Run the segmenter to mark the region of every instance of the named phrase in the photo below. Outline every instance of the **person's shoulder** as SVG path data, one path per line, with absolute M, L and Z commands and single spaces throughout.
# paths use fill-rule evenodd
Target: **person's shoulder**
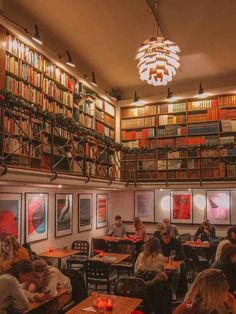
M 5 285 L 3 286 L 9 286 L 7 287 L 12 286 L 10 287 L 14 286 L 18 286 L 19 284 L 18 280 L 13 276 L 9 274 L 4 274 L 0 275 L 0 281 L 1 285 L 0 283 L 1 286 Z

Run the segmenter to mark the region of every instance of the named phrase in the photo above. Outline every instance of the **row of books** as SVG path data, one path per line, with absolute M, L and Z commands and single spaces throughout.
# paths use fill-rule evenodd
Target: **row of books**
M 33 87 L 22 81 L 19 81 L 7 75 L 5 80 L 6 88 L 9 91 L 16 95 L 21 97 L 26 100 L 35 104 L 42 106 L 43 96 L 43 94 Z
M 47 59 L 44 59 L 44 68 L 45 74 L 52 78 L 67 88 L 72 90 L 74 83 L 74 79 L 68 74 L 63 71 Z
M 206 133 L 218 133 L 219 129 L 219 123 L 217 122 L 209 122 L 207 123 L 202 123 L 198 124 L 188 125 L 187 130 L 188 128 L 188 134 L 191 135 Z
M 98 133 L 108 136 L 112 138 L 114 138 L 114 130 L 113 130 L 101 123 L 97 121 L 96 122 L 96 129 Z
M 42 86 L 42 74 L 38 72 L 32 67 L 27 64 L 22 62 L 22 60 L 16 60 L 15 58 L 8 55 L 6 55 L 6 70 L 11 73 L 17 76 L 22 79 L 22 80 L 27 81 L 37 87 L 41 88 Z
M 221 120 L 221 124 L 222 132 L 235 132 L 236 130 L 236 120 Z
M 236 177 L 236 165 L 232 164 L 226 164 L 226 173 L 227 175 L 225 176 L 230 177 Z
M 73 116 L 75 120 L 79 122 L 84 126 L 91 129 L 94 129 L 94 119 L 91 117 L 80 111 L 75 109 L 74 111 L 74 115 Z
M 222 109 L 224 110 L 220 110 L 219 116 L 220 114 L 220 119 L 236 119 L 236 110 L 234 109 L 230 110 Z
M 199 122 L 213 120 L 218 120 L 218 108 L 211 108 L 213 109 L 208 109 L 208 111 L 207 113 L 195 114 L 188 114 L 188 123 L 195 122 Z
M 6 46 L 6 49 L 10 52 L 17 56 L 20 59 L 30 64 L 41 71 L 43 71 L 43 56 L 36 52 L 31 49 L 27 46 L 11 35 L 8 35 Z
M 75 106 L 74 107 L 75 111 L 77 106 L 81 111 L 90 115 L 94 116 L 94 110 L 95 106 L 94 103 L 91 102 L 86 99 L 80 98 L 78 101 L 74 102 Z
M 222 136 L 220 137 L 219 138 L 219 144 L 223 145 L 224 144 L 235 143 L 236 141 L 236 140 L 235 136 Z
M 11 137 L 9 137 L 5 136 L 3 140 L 3 144 L 4 152 L 7 153 L 12 153 L 16 154 L 25 155 L 29 153 L 29 152 L 26 145 L 22 145 L 22 143 L 19 139 Z
M 161 115 L 158 117 L 159 121 L 159 125 L 164 125 L 175 124 L 186 123 L 186 116 L 185 114 L 183 115 Z
M 159 114 L 172 113 L 182 112 L 186 111 L 186 103 L 178 103 L 174 104 L 168 103 L 169 104 L 165 103 L 166 104 L 159 104 L 158 107 L 158 112 Z
M 219 107 L 231 107 L 236 106 L 236 95 L 229 95 L 227 96 L 220 96 L 219 99 Z
M 147 106 L 131 108 L 121 108 L 121 118 L 127 118 L 143 116 L 152 115 L 156 115 L 156 105 L 147 105 Z
M 163 128 L 158 128 L 158 137 L 175 136 L 181 135 L 185 135 L 186 133 L 186 127 L 175 125 L 167 125 Z
M 43 110 L 49 111 L 47 112 L 59 113 L 65 116 L 66 117 L 72 117 L 72 112 L 68 107 L 64 106 L 57 102 L 47 98 L 45 98 L 44 97 L 42 106 Z
M 143 129 L 139 131 L 121 131 L 121 139 L 123 140 L 127 140 L 144 139 L 151 138 L 155 137 L 155 129 L 153 128 L 146 128 L 148 129 Z
M 95 102 L 96 107 L 97 107 L 114 117 L 115 115 L 115 107 L 106 101 L 99 98 L 97 98 L 96 97 Z
M 140 128 L 151 127 L 155 126 L 155 117 L 147 117 L 145 118 L 141 118 L 129 119 L 121 120 L 121 128 L 124 129 L 131 129 Z
M 114 118 L 106 114 L 106 113 L 96 109 L 95 112 L 95 118 L 101 122 L 103 122 L 109 126 L 109 127 L 114 128 L 115 126 L 115 122 Z
M 48 96 L 52 97 L 56 100 L 70 107 L 72 107 L 73 103 L 73 95 L 69 92 L 61 90 L 54 81 L 50 80 L 51 79 L 44 78 L 43 81 L 43 90 Z
M 188 111 L 194 110 L 205 110 L 213 108 L 217 108 L 218 106 L 218 99 L 207 100 L 206 98 L 206 100 L 202 100 L 190 102 L 188 102 Z

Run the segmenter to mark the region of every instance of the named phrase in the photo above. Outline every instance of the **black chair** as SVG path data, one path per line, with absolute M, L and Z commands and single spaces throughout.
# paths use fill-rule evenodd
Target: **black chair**
M 178 239 L 179 239 L 180 242 L 183 243 L 187 241 L 190 241 L 191 240 L 191 236 L 190 233 L 186 233 L 184 234 L 180 234 Z
M 122 254 L 129 254 L 129 257 L 125 260 L 117 264 L 112 265 L 117 269 L 118 277 L 119 279 L 120 272 L 121 270 L 125 270 L 128 272 L 128 276 L 129 276 L 134 273 L 133 272 L 135 260 L 135 252 L 136 250 L 134 245 L 133 244 L 119 243 L 117 249 L 117 253 Z
M 197 273 L 200 272 L 205 269 L 209 268 L 210 266 L 208 261 L 207 258 L 202 257 L 197 254 L 195 249 L 190 246 L 186 245 L 183 245 L 185 257 L 186 266 L 187 268 L 187 272 L 191 274 L 191 277 L 187 280 L 190 281 L 190 282 L 194 280 Z
M 146 287 L 145 283 L 142 279 L 138 278 L 130 277 L 123 277 L 125 278 L 120 278 L 117 282 L 115 288 L 115 295 L 122 296 L 124 296 L 134 298 L 138 298 L 145 299 L 146 295 Z
M 95 255 L 96 254 L 95 250 L 101 250 L 105 252 L 108 252 L 109 251 L 109 247 L 106 241 L 103 239 L 92 238 L 92 240 L 93 254 L 91 255 Z
M 97 290 L 98 285 L 106 286 L 105 292 L 106 290 L 109 295 L 111 286 L 117 279 L 117 275 L 111 272 L 111 266 L 101 261 L 94 261 L 88 260 L 85 265 L 86 273 L 86 280 L 87 290 L 88 288 L 88 284 L 94 284 L 95 286 L 95 290 Z
M 88 294 L 85 283 L 83 273 L 77 270 L 71 269 L 63 269 L 61 270 L 63 274 L 70 278 L 72 289 L 72 300 L 62 308 L 60 309 L 58 314 L 63 314 L 70 310 L 72 308 L 77 304 L 87 298 Z
M 77 254 L 67 259 L 67 268 L 72 268 L 75 264 L 77 267 L 78 268 L 82 268 L 89 257 L 89 242 L 87 241 L 83 241 L 77 240 L 73 242 L 71 248 L 75 250 L 79 250 L 80 252 Z

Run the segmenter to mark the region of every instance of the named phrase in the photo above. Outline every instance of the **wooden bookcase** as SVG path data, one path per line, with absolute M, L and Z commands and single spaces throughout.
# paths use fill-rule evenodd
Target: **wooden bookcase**
M 1 86 L 24 101 L 30 103 L 32 107 L 55 114 L 60 114 L 65 118 L 72 118 L 85 128 L 91 129 L 114 140 L 115 136 L 115 106 L 100 97 L 91 89 L 85 86 L 70 73 L 52 62 L 49 58 L 23 42 L 16 36 L 1 25 L 0 35 L 3 43 L 0 50 L 0 71 Z M 5 108 L 5 112 L 1 108 L 1 120 L 3 124 L 1 130 L 1 154 L 6 163 L 15 166 L 26 166 L 43 170 L 74 172 L 88 177 L 92 176 L 104 178 L 115 178 L 110 155 L 115 154 L 103 142 L 95 141 L 91 136 L 86 138 L 64 127 L 43 121 L 26 111 Z
M 236 178 L 236 150 L 234 147 L 236 136 L 236 95 L 222 95 L 200 100 L 188 99 L 180 101 L 176 103 L 159 103 L 142 106 L 126 107 L 121 108 L 121 138 L 124 145 L 133 148 L 147 148 L 141 153 L 137 151 L 123 153 L 121 165 L 121 177 L 127 181 L 168 181 L 191 180 L 230 180 Z M 145 137 L 147 127 L 153 130 L 150 137 Z M 151 116 L 152 122 L 148 125 L 142 122 L 148 121 Z

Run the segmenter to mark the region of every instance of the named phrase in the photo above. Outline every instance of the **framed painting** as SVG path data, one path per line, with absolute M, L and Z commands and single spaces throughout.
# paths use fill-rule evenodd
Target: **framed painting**
M 21 214 L 22 198 L 22 194 L 20 193 L 0 193 L 0 234 L 5 232 L 13 234 L 20 243 L 21 241 Z
M 170 219 L 172 223 L 192 223 L 192 192 L 190 191 L 175 191 L 171 192 L 171 202 Z
M 211 190 L 213 191 L 207 191 L 207 219 L 213 224 L 218 224 L 229 225 L 231 220 L 230 215 L 231 217 L 230 208 L 230 191 L 220 191 L 214 190 L 216 191 Z
M 97 194 L 96 201 L 96 227 L 97 229 L 107 227 L 108 223 L 108 195 L 106 194 Z
M 155 220 L 155 196 L 154 191 L 135 191 L 135 212 L 134 210 L 135 217 L 139 217 L 140 218 L 142 222 L 154 222 Z
M 78 231 L 80 232 L 87 231 L 92 229 L 92 194 L 79 194 L 78 197 Z
M 48 193 L 25 193 L 25 215 L 26 227 L 25 225 L 26 242 L 33 242 L 42 240 L 47 239 L 48 235 Z
M 67 235 L 72 234 L 73 226 L 73 195 L 70 193 L 56 193 L 55 196 L 55 236 L 58 237 Z

